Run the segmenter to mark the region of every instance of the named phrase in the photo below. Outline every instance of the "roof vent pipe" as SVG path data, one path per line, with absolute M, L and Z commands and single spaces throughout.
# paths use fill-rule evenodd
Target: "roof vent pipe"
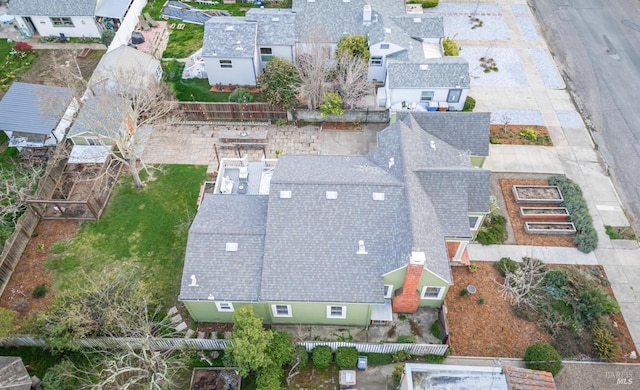
M 366 251 L 365 244 L 363 240 L 359 240 L 358 243 L 358 249 L 357 254 L 367 254 L 368 252 Z
M 190 282 L 189 286 L 198 286 L 197 282 L 196 277 L 195 275 L 191 275 L 190 278 L 191 280 L 191 284 Z
M 389 169 L 394 166 L 395 162 L 394 158 L 392 156 L 390 159 L 389 157 L 388 165 Z
M 436 144 L 434 140 L 431 140 L 430 143 L 430 147 L 435 150 L 436 148 Z

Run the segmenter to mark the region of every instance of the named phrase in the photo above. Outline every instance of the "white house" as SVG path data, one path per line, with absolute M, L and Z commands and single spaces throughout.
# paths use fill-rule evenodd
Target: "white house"
M 118 31 L 123 25 L 130 11 L 136 22 L 140 11 L 146 4 L 147 0 L 58 0 L 54 1 L 42 0 L 12 0 L 9 5 L 8 12 L 16 17 L 16 22 L 19 28 L 29 36 L 36 34 L 42 36 L 58 36 L 62 34 L 68 37 L 78 37 L 99 38 L 104 30 Z M 127 23 L 126 29 L 131 31 L 135 24 Z
M 272 57 L 280 57 L 292 62 L 294 58 L 294 46 L 295 36 L 294 32 L 295 18 L 295 13 L 288 9 L 259 9 L 255 8 L 249 10 L 244 17 L 213 17 L 206 22 L 202 56 L 207 70 L 208 79 L 210 84 L 256 85 L 258 76 Z
M 269 59 L 275 56 L 294 62 L 296 53 L 302 51 L 308 43 L 322 39 L 334 52 L 340 38 L 349 35 L 364 35 L 368 40 L 370 52 L 368 79 L 385 85 L 377 90 L 377 104 L 394 110 L 412 109 L 427 110 L 459 110 L 463 108 L 469 86 L 469 65 L 462 57 L 443 58 L 442 41 L 444 34 L 443 18 L 439 16 L 420 13 L 408 13 L 403 0 L 293 0 L 292 9 L 251 9 L 244 18 L 224 17 L 212 17 L 205 25 L 205 37 L 203 47 L 203 55 L 210 84 L 256 85 L 257 77 L 264 69 Z

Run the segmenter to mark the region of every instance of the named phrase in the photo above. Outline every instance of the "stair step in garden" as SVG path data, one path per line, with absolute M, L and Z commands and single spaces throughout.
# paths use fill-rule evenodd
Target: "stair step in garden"
M 182 322 L 176 326 L 175 329 L 177 332 L 181 332 L 188 328 L 187 324 L 184 322 Z
M 176 314 L 175 316 L 171 317 L 171 319 L 170 319 L 172 323 L 178 323 L 182 321 L 183 319 L 180 314 Z

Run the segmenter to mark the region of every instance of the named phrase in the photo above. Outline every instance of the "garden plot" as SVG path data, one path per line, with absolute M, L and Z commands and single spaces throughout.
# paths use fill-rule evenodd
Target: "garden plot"
M 524 87 L 528 86 L 528 81 L 518 55 L 516 49 L 505 48 L 475 47 L 471 48 L 463 47 L 460 56 L 466 59 L 469 63 L 471 78 L 471 86 L 478 86 L 509 87 Z M 482 64 L 489 62 L 494 64 L 493 70 L 483 67 Z
M 476 3 L 470 4 L 448 3 L 440 3 L 440 5 L 429 12 L 443 16 L 445 36 L 456 37 L 457 40 L 485 40 L 489 41 L 498 40 L 511 40 L 510 35 L 505 21 L 497 4 L 482 4 Z

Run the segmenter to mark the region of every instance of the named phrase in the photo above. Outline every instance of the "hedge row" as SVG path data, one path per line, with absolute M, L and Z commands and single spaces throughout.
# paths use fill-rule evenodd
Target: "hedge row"
M 597 234 L 593 225 L 593 220 L 589 213 L 587 205 L 579 186 L 571 180 L 563 176 L 553 176 L 549 178 L 549 185 L 559 186 L 564 198 L 563 206 L 567 208 L 570 214 L 570 219 L 575 225 L 577 232 L 574 242 L 579 250 L 585 253 L 589 253 L 597 247 L 598 241 Z

